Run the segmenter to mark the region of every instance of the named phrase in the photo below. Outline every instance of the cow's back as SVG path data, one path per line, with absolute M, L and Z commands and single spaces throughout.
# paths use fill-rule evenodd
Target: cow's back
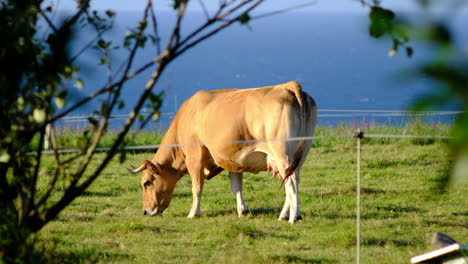
M 301 136 L 305 136 L 310 128 L 300 123 L 308 120 L 315 119 L 310 113 L 316 108 L 312 98 L 302 91 L 300 85 L 294 81 L 284 84 L 267 87 L 248 89 L 237 89 L 210 91 L 199 91 L 183 104 L 176 118 L 178 123 L 177 128 L 178 142 L 203 144 L 208 150 L 210 159 L 214 160 L 220 165 L 224 164 L 225 169 L 236 171 L 254 171 L 266 169 L 266 154 L 253 153 L 259 150 L 269 151 L 276 143 L 267 141 L 267 139 L 277 139 Z M 243 163 L 248 155 L 255 158 L 251 164 Z M 298 142 L 294 142 L 286 146 L 294 152 Z M 241 165 L 258 167 L 246 170 Z M 185 151 L 190 151 L 191 147 L 186 147 Z M 248 141 L 244 143 L 237 143 L 240 141 Z

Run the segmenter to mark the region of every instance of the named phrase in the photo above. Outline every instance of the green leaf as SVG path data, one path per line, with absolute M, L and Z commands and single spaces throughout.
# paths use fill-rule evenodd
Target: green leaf
M 446 93 L 447 94 L 434 94 L 430 95 L 422 96 L 416 101 L 411 108 L 412 111 L 422 111 L 427 110 L 433 107 L 445 104 L 449 102 L 451 102 L 450 101 L 452 97 L 451 95 Z
M 106 10 L 106 12 L 105 12 L 107 16 L 111 18 L 111 17 L 115 16 L 115 12 L 114 12 L 111 10 Z
M 147 27 L 147 20 L 143 20 L 139 22 L 139 24 L 138 28 L 141 32 L 142 31 Z
M 75 84 L 75 88 L 79 89 L 77 90 L 82 90 L 84 86 L 84 84 L 83 80 L 79 79 L 77 79 Z
M 445 24 L 439 23 L 440 24 L 434 23 L 436 24 L 433 24 L 430 30 L 430 34 L 429 39 L 438 43 L 451 43 L 452 40 L 451 33 L 448 28 Z
M 410 39 L 407 32 L 406 33 L 407 28 L 402 25 L 401 25 L 397 27 L 396 27 L 394 31 L 401 39 L 402 42 L 408 42 Z
M 121 100 L 118 104 L 118 109 L 120 110 L 124 108 L 125 107 L 125 103 L 122 101 Z
M 17 102 L 17 106 L 19 111 L 24 111 L 25 107 L 25 102 L 24 97 L 20 96 L 19 98 L 18 96 Z
M 161 106 L 162 106 L 164 94 L 166 93 L 162 92 L 155 94 L 151 92 L 148 97 L 148 99 L 150 102 L 150 104 L 149 104 L 152 111 L 153 112 L 158 112 Z
M 249 22 L 251 18 L 249 14 L 245 13 L 241 15 L 241 17 L 240 15 L 238 19 L 241 24 L 247 24 Z
M 460 185 L 468 183 L 468 149 L 462 149 L 458 154 L 455 160 L 451 177 L 451 183 L 453 186 Z
M 44 109 L 36 108 L 33 111 L 33 118 L 36 123 L 44 123 L 46 119 L 46 111 Z
M 146 36 L 142 36 L 139 40 L 138 46 L 142 48 L 144 48 L 147 40 L 147 37 Z
M 412 47 L 406 47 L 406 52 L 408 57 L 412 57 L 413 53 L 413 51 Z
M 90 122 L 93 127 L 98 127 L 99 123 L 97 119 L 94 117 L 88 117 L 88 121 Z
M 159 112 L 155 112 L 153 115 L 153 119 L 154 121 L 158 121 L 160 118 L 160 113 Z
M 98 44 L 99 47 L 103 49 L 105 49 L 110 45 L 110 41 L 109 43 L 105 41 L 102 39 L 100 39 L 97 44 Z
M 173 8 L 175 9 L 179 9 L 180 8 L 182 4 L 186 3 L 188 0 L 174 0 Z
M 139 121 L 144 121 L 145 119 L 145 115 L 139 114 L 141 115 L 138 115 L 136 119 Z
M 1 149 L 0 152 L 0 163 L 5 163 L 9 162 L 10 158 L 11 158 L 9 154 L 6 149 Z
M 393 29 L 393 26 L 395 14 L 390 10 L 385 9 L 380 7 L 374 6 L 371 10 L 369 17 L 370 17 L 370 24 L 369 31 L 370 35 L 376 38 L 378 38 L 382 36 L 387 33 L 391 33 Z
M 65 98 L 59 97 L 55 97 L 55 103 L 59 109 L 61 109 L 65 106 L 66 102 Z

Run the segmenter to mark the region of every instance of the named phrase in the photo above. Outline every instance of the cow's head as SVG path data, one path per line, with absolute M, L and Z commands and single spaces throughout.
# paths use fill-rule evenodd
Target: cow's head
M 162 215 L 163 211 L 169 206 L 177 180 L 176 177 L 172 171 L 157 163 L 153 163 L 147 160 L 144 160 L 139 168 L 126 169 L 131 173 L 135 173 L 142 172 L 141 182 L 143 197 L 143 214 L 152 216 L 157 215 Z

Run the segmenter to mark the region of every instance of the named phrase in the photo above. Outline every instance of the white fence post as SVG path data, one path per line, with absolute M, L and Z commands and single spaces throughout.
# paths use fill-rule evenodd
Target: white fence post
M 51 148 L 51 123 L 47 124 L 45 128 L 44 145 L 44 149 L 46 150 L 50 150 Z
M 361 156 L 361 140 L 364 136 L 364 135 L 359 128 L 355 136 L 357 139 L 357 175 L 356 198 L 356 264 L 360 264 L 360 258 L 361 260 L 360 251 L 360 244 L 361 240 L 360 235 L 360 230 L 361 222 L 360 224 L 361 216 L 361 174 L 360 170 Z
M 56 146 L 55 131 L 51 123 L 47 124 L 45 128 L 44 143 L 44 150 L 50 150 L 54 147 Z

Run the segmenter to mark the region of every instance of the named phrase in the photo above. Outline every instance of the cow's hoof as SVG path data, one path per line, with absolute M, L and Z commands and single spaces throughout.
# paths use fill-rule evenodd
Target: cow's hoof
M 194 215 L 190 214 L 186 217 L 191 219 L 200 217 L 200 214 L 192 214 Z
M 293 224 L 299 221 L 299 220 L 303 220 L 301 216 L 296 216 L 291 220 L 290 218 L 289 222 L 292 224 Z
M 280 216 L 278 219 L 278 221 L 287 221 L 289 217 L 287 216 Z
M 248 209 L 244 209 L 246 210 L 238 211 L 238 217 L 242 217 L 247 215 L 249 212 L 249 210 Z

